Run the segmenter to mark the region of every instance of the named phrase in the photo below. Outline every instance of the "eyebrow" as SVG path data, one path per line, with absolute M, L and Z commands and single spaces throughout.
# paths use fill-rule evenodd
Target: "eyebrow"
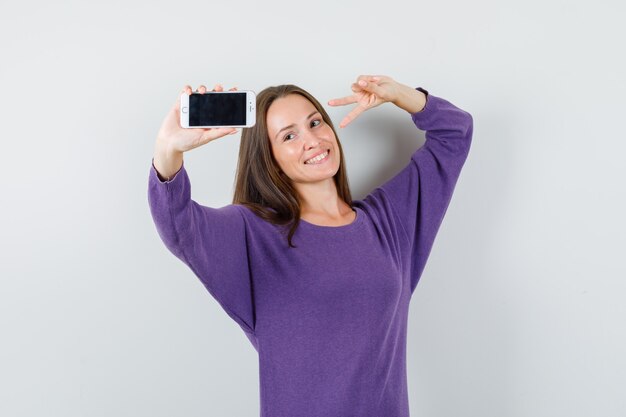
M 278 131 L 275 137 L 275 139 L 277 139 L 279 134 L 283 131 L 291 128 L 296 126 L 295 124 L 291 124 L 287 126 Z M 307 116 L 305 120 L 307 120 L 320 111 L 316 110 Z

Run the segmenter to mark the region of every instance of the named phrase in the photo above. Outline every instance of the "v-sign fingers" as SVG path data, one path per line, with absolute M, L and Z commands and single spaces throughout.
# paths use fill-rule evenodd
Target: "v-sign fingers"
M 340 124 L 340 128 L 344 128 L 345 127 L 354 120 L 363 112 L 367 109 L 361 106 L 356 106 L 349 114 L 344 117 Z
M 337 106 L 351 104 L 356 103 L 358 100 L 356 96 L 354 95 L 350 95 L 352 96 L 348 96 L 340 98 L 329 100 L 328 104 L 332 106 Z

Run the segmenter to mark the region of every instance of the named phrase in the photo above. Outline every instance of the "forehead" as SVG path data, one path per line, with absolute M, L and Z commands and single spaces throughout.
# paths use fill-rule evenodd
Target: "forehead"
M 291 124 L 301 124 L 307 116 L 312 112 L 316 110 L 315 106 L 306 98 L 298 94 L 290 94 L 286 96 L 275 100 L 268 109 L 266 121 L 270 135 Z

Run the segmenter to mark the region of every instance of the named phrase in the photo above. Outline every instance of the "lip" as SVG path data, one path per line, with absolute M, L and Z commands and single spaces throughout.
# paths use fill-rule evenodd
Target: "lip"
M 325 149 L 315 154 L 305 159 L 304 164 L 306 164 L 306 160 L 307 161 L 320 155 L 328 151 L 330 156 L 330 149 Z

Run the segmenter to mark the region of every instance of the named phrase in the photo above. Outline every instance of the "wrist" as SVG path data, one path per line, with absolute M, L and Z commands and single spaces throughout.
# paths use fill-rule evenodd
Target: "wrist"
M 170 158 L 180 156 L 184 153 L 179 151 L 172 148 L 171 142 L 161 138 L 157 138 L 155 145 L 154 154 L 157 155 Z
M 400 91 L 397 98 L 393 103 L 397 106 L 401 108 L 411 114 L 420 112 L 424 109 L 427 100 L 427 96 L 423 92 L 409 86 L 401 85 Z
M 157 144 L 156 142 L 153 158 L 153 165 L 159 178 L 163 182 L 170 181 L 182 167 L 183 163 L 183 152 L 172 150 L 170 145 L 165 141 L 157 139 Z

